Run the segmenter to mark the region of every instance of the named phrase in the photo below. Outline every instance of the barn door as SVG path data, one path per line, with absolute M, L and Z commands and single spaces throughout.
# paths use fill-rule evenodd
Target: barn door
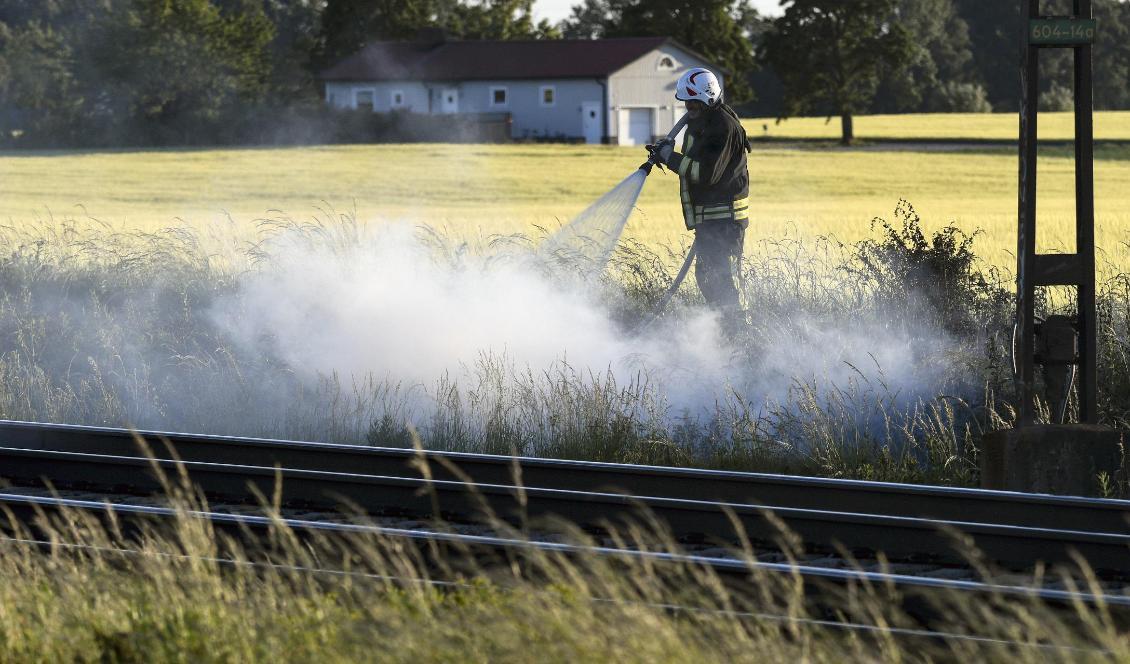
M 582 125 L 582 133 L 587 144 L 597 144 L 601 142 L 603 135 L 600 108 L 601 104 L 597 101 L 587 101 L 581 103 Z
M 441 92 L 441 112 L 445 114 L 451 114 L 458 113 L 459 108 L 458 99 L 458 89 L 453 87 L 451 88 L 444 88 Z

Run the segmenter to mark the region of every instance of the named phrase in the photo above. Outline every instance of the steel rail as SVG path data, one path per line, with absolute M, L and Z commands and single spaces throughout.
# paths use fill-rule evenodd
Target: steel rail
M 1096 570 L 1124 573 L 1130 566 L 1130 535 L 882 515 L 610 493 L 466 483 L 444 480 L 378 476 L 283 468 L 154 459 L 15 448 L 0 448 L 0 477 L 18 484 L 56 485 L 104 492 L 153 493 L 166 488 L 158 474 L 175 481 L 180 473 L 212 499 L 257 503 L 257 496 L 278 495 L 284 503 L 333 510 L 349 504 L 367 513 L 479 521 L 504 520 L 520 524 L 536 518 L 539 528 L 552 528 L 551 518 L 589 527 L 643 523 L 652 515 L 680 540 L 740 543 L 739 531 L 755 543 L 771 545 L 782 537 L 781 522 L 815 551 L 880 552 L 896 560 L 930 560 L 964 565 L 968 554 L 955 535 L 959 533 L 987 558 L 1007 567 L 1025 569 L 1040 564 L 1070 564 L 1080 555 Z
M 843 512 L 1056 529 L 1130 534 L 1130 501 L 1045 495 L 975 489 L 781 475 L 431 451 L 205 435 L 7 421 L 0 421 L 0 446 L 127 456 L 139 455 L 138 439 L 145 440 L 155 457 L 168 459 L 174 456 L 164 443 L 170 443 L 177 458 L 190 461 L 266 466 L 395 477 L 421 478 L 421 463 L 426 464 L 431 479 L 461 482 L 467 478 L 481 485 L 523 485 L 537 488 L 626 493 L 636 495 L 822 510 L 831 507 Z
M 1072 609 L 1080 605 L 1130 611 L 1130 596 L 1090 593 L 856 570 L 826 568 L 699 555 L 502 537 L 381 527 L 369 524 L 345 523 L 121 504 L 106 502 L 0 493 L 0 511 L 8 516 L 7 523 L 0 523 L 0 532 L 9 538 L 28 539 L 17 532 L 17 526 L 31 531 L 32 537 L 47 535 L 42 541 L 54 541 L 44 518 L 73 520 L 78 515 L 108 524 L 127 538 L 149 526 L 173 528 L 182 520 L 205 521 L 215 530 L 252 544 L 284 528 L 300 537 L 337 538 L 343 542 L 355 538 L 376 538 L 419 546 L 420 551 L 437 551 L 436 544 L 449 550 L 493 555 L 496 560 L 513 562 L 528 554 L 560 554 L 568 557 L 597 556 L 620 561 L 707 569 L 730 581 L 775 578 L 789 580 L 804 579 L 806 591 L 854 586 L 897 588 L 904 593 L 927 593 L 939 598 L 943 593 L 960 593 L 962 598 L 1037 600 L 1049 606 Z

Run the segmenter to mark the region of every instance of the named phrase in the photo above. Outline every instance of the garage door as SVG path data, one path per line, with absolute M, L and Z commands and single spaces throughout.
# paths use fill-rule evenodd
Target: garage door
M 619 144 L 624 145 L 644 145 L 651 142 L 653 138 L 653 109 L 647 108 L 631 108 L 627 109 L 621 109 L 620 136 Z

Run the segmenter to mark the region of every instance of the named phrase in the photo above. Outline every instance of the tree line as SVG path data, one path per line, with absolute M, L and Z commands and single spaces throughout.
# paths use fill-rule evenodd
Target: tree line
M 423 28 L 439 28 L 455 39 L 554 39 L 660 35 L 673 37 L 727 69 L 727 99 L 746 114 L 784 117 L 804 114 L 840 116 L 848 138 L 853 114 L 877 112 L 1014 111 L 1018 105 L 1018 67 L 1022 25 L 1019 0 L 785 0 L 781 17 L 763 17 L 745 0 L 579 0 L 567 19 L 555 25 L 533 19 L 532 0 L 0 0 L 0 144 L 17 145 L 201 144 L 246 141 L 286 113 L 323 114 L 317 73 L 373 40 L 411 39 Z M 1099 28 L 1094 50 L 1096 108 L 1130 108 L 1130 3 L 1120 0 L 1093 0 Z M 1042 52 L 1042 108 L 1064 110 L 1071 104 L 1071 63 L 1069 50 L 1055 49 Z M 1070 0 L 1044 0 L 1045 12 L 1070 14 Z

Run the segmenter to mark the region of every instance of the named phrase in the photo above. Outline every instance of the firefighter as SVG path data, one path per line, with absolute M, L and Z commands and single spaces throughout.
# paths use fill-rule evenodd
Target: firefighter
M 746 154 L 751 151 L 751 144 L 735 112 L 722 101 L 722 89 L 717 77 L 705 68 L 694 68 L 683 74 L 677 82 L 675 98 L 685 103 L 689 117 L 681 152 L 675 151 L 674 141 L 666 140 L 649 148 L 655 161 L 666 165 L 680 176 L 681 201 L 686 228 L 695 232 L 695 275 L 700 289 L 708 304 L 733 321 L 741 315 L 735 272 L 739 267 L 749 215 L 749 181 Z

